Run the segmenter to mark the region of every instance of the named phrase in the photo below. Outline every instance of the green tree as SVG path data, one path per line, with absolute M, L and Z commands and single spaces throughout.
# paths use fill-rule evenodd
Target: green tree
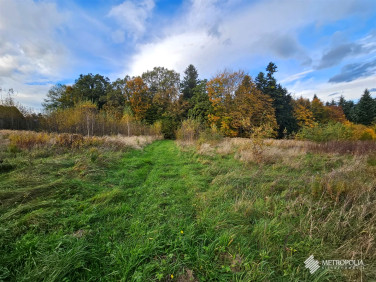
M 191 99 L 191 105 L 192 105 L 188 112 L 188 117 L 192 119 L 194 119 L 198 121 L 202 124 L 208 124 L 208 117 L 212 112 L 212 106 L 207 92 L 206 89 L 207 80 L 202 80 L 193 90 L 193 96 Z
M 191 63 L 186 69 L 184 72 L 185 75 L 181 83 L 181 90 L 183 97 L 183 99 L 188 100 L 192 98 L 194 94 L 194 90 L 197 86 L 199 83 L 197 70 Z
M 259 89 L 265 94 L 269 95 L 273 100 L 273 106 L 275 109 L 276 118 L 278 126 L 278 137 L 281 138 L 283 137 L 285 133 L 290 134 L 298 129 L 297 122 L 294 116 L 294 110 L 292 102 L 292 98 L 285 88 L 283 88 L 279 83 L 278 85 L 273 73 L 277 72 L 277 67 L 274 63 L 270 62 L 266 68 L 267 72 L 266 78 L 262 72 L 258 74 L 256 80 L 256 84 Z
M 72 87 L 61 84 L 56 84 L 50 88 L 47 94 L 47 97 L 42 104 L 42 105 L 46 111 L 51 111 L 59 109 L 63 109 L 71 107 L 75 104 L 74 103 L 72 92 Z
M 355 109 L 356 122 L 365 125 L 370 125 L 375 122 L 376 122 L 376 103 L 374 99 L 372 98 L 368 89 L 365 89 L 365 90 L 362 96 L 356 106 Z
M 346 117 L 346 119 L 352 122 L 355 122 L 355 118 L 354 113 L 355 103 L 352 101 L 346 101 L 346 100 L 342 94 L 338 102 L 338 107 L 339 105 L 342 109 Z
M 125 105 L 126 99 L 125 90 L 126 84 L 129 79 L 129 77 L 125 77 L 124 79 L 118 79 L 115 81 L 107 85 L 106 94 L 106 96 L 101 96 L 101 101 L 104 102 L 103 108 L 105 111 L 109 111 L 116 114 L 116 116 L 121 117 L 123 113 Z
M 110 83 L 108 78 L 98 74 L 94 75 L 90 73 L 86 75 L 80 75 L 73 86 L 73 93 L 75 102 L 90 101 L 95 104 L 96 104 L 98 109 L 102 108 L 106 101 L 106 93 L 107 87 Z
M 152 70 L 146 72 L 142 74 L 142 79 L 146 85 L 148 89 L 149 95 L 151 97 L 152 101 L 151 107 L 147 110 L 146 118 L 147 122 L 151 124 L 158 120 L 162 119 L 163 115 L 170 110 L 171 110 L 172 102 L 176 100 L 178 96 L 179 92 L 180 84 L 180 75 L 173 70 L 169 70 L 163 67 L 156 67 Z

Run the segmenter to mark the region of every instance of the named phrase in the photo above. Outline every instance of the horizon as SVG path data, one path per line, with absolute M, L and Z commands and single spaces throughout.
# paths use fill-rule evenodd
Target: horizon
M 51 86 L 58 83 L 73 84 L 80 74 L 98 73 L 111 79 L 122 78 L 126 75 L 135 76 L 159 66 L 177 71 L 182 76 L 187 65 L 192 64 L 198 69 L 200 78 L 210 78 L 223 69 L 242 69 L 255 78 L 260 71 L 264 72 L 270 60 L 278 66 L 277 79 L 295 97 L 312 98 L 314 94 L 324 101 L 337 100 L 341 94 L 348 100 L 358 100 L 367 87 L 372 96 L 376 94 L 376 2 L 371 0 L 361 1 L 348 0 L 342 1 L 306 1 L 290 0 L 281 5 L 281 1 L 244 1 L 240 0 L 218 1 L 181 1 L 161 0 L 123 1 L 113 0 L 109 1 L 17 0 L 0 0 L 0 34 L 3 39 L 0 43 L 0 87 L 4 89 L 13 88 L 16 93 L 16 101 L 41 112 L 41 104 Z

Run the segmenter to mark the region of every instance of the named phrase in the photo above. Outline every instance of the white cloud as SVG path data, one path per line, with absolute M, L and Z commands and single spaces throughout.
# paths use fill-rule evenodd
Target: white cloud
M 306 63 L 311 61 L 309 55 L 299 43 L 296 36 L 298 30 L 312 23 L 320 24 L 337 20 L 354 11 L 355 0 L 342 1 L 340 7 L 332 1 L 306 1 L 294 0 L 283 2 L 275 0 L 259 2 L 255 4 L 243 3 L 239 1 L 211 1 L 193 0 L 181 16 L 164 28 L 164 36 L 139 45 L 136 53 L 126 71 L 132 74 L 137 74 L 158 65 L 173 68 L 179 71 L 183 71 L 185 66 L 191 63 L 195 64 L 206 77 L 219 69 L 241 63 L 254 57 L 271 53 L 283 59 L 296 59 Z
M 108 15 L 116 20 L 122 29 L 126 31 L 135 37 L 141 36 L 145 31 L 145 24 L 147 20 L 151 15 L 155 4 L 153 0 L 145 0 L 139 1 L 126 0 L 122 4 L 112 7 Z M 119 30 L 113 32 L 112 36 L 115 42 L 118 43 L 124 41 L 124 35 L 120 35 Z
M 56 6 L 52 3 L 44 2 L 34 2 L 30 0 L 1 0 L 0 19 L 0 36 L 2 43 L 0 43 L 0 71 L 2 75 L 8 77 L 16 73 L 27 75 L 39 74 L 44 75 L 53 75 L 64 62 L 63 57 L 67 51 L 64 46 L 56 41 L 57 36 L 56 29 L 64 20 L 64 16 L 57 12 Z
M 39 91 L 47 86 L 31 86 L 24 84 L 28 82 L 39 81 L 47 77 L 50 79 L 58 78 L 62 70 L 68 63 L 65 61 L 65 57 L 68 52 L 66 48 L 58 39 L 57 28 L 64 22 L 65 18 L 64 14 L 58 12 L 55 4 L 48 2 L 36 2 L 29 0 L 0 0 L 0 68 L 0 86 L 3 88 L 13 88 L 19 93 L 18 97 L 20 101 L 30 105 L 35 105 L 39 104 L 41 100 Z M 46 91 L 42 93 L 45 95 Z
M 286 83 L 295 81 L 305 77 L 308 74 L 313 72 L 314 70 L 310 69 L 312 70 L 308 70 L 291 75 L 281 80 L 281 83 Z
M 329 100 L 328 95 L 334 92 L 339 92 L 349 99 L 358 99 L 366 87 L 373 87 L 374 76 L 357 80 L 350 83 L 331 84 L 320 80 L 300 80 L 310 74 L 315 75 L 314 65 L 321 59 L 318 55 L 324 52 L 325 44 L 321 44 L 319 49 L 307 50 L 300 44 L 298 37 L 299 32 L 309 25 L 315 24 L 317 28 L 351 15 L 366 16 L 376 6 L 375 2 L 366 0 L 361 2 L 354 0 L 343 0 L 339 6 L 337 1 L 319 1 L 313 0 L 307 1 L 293 0 L 281 2 L 277 0 L 263 1 L 251 3 L 238 0 L 214 1 L 191 0 L 187 5 L 180 17 L 176 17 L 169 25 L 165 27 L 158 38 L 152 37 L 149 42 L 137 44 L 137 52 L 133 55 L 124 72 L 133 75 L 137 75 L 156 66 L 163 66 L 181 72 L 191 63 L 197 67 L 201 76 L 208 78 L 219 70 L 226 68 L 255 68 L 254 64 L 261 63 L 257 68 L 264 67 L 266 62 L 261 57 L 273 55 L 281 60 L 294 61 L 302 66 L 283 70 L 284 82 L 290 85 L 295 82 L 291 87 L 292 93 L 309 97 L 316 93 L 321 97 Z
M 347 99 L 354 100 L 360 98 L 366 88 L 370 89 L 375 87 L 376 75 L 373 75 L 368 77 L 359 79 L 349 82 L 334 83 L 323 82 L 319 82 L 312 78 L 308 80 L 302 81 L 298 81 L 287 89 L 295 96 L 301 96 L 312 99 L 315 93 L 321 100 L 328 101 L 332 99 L 338 100 L 339 96 L 342 95 Z M 336 96 L 331 94 L 336 93 Z

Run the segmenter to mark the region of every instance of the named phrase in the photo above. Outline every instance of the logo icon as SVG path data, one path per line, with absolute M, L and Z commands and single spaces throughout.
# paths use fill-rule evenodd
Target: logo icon
M 317 271 L 320 267 L 319 265 L 319 261 L 315 260 L 313 255 L 312 255 L 306 259 L 304 263 L 305 263 L 305 267 L 310 270 L 311 275 L 312 274 Z

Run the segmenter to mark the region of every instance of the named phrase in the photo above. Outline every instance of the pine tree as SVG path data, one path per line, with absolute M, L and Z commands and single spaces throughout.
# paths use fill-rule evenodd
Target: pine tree
M 346 117 L 346 119 L 352 122 L 354 122 L 355 121 L 354 112 L 355 105 L 353 101 L 346 101 L 346 100 L 342 94 L 339 100 L 338 105 L 338 107 L 339 105 L 342 109 Z
M 185 100 L 188 100 L 192 98 L 194 94 L 194 89 L 199 83 L 197 70 L 191 63 L 186 69 L 184 72 L 185 75 L 181 83 L 181 91 Z
M 278 126 L 278 137 L 281 138 L 284 136 L 284 132 L 290 134 L 298 129 L 297 122 L 294 116 L 294 111 L 292 103 L 292 98 L 285 88 L 283 88 L 279 83 L 278 85 L 273 73 L 277 72 L 277 67 L 274 63 L 270 62 L 266 68 L 267 72 L 266 79 L 264 73 L 259 73 L 256 79 L 256 84 L 259 89 L 265 94 L 269 95 L 273 100 L 273 106 L 275 109 L 276 118 Z
M 376 103 L 374 99 L 372 98 L 368 89 L 365 89 L 364 93 L 355 108 L 355 110 L 356 122 L 362 124 L 366 125 L 370 125 L 374 122 L 376 122 Z

